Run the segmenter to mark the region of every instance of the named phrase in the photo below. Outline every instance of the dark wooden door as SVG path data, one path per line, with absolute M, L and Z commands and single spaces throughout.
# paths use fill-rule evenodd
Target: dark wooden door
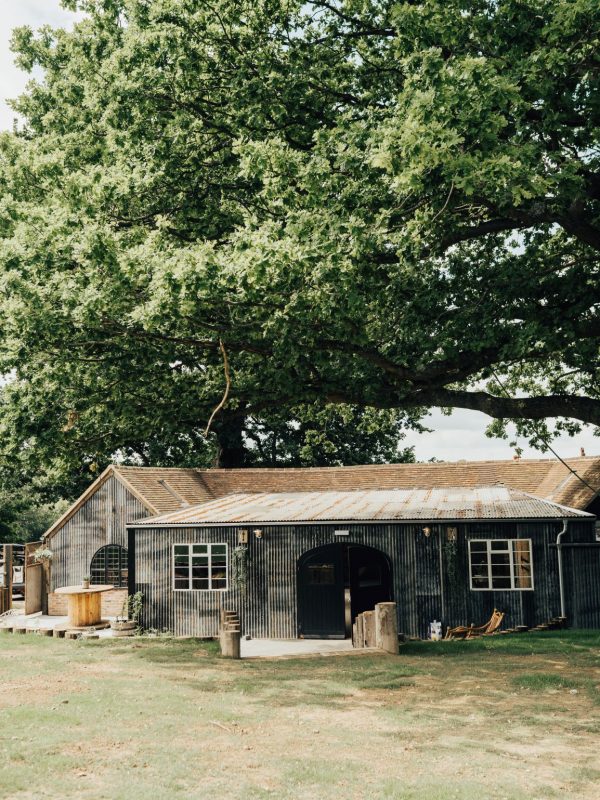
M 298 620 L 299 636 L 306 638 L 345 638 L 344 550 L 341 544 L 324 545 L 305 554 L 298 561 Z
M 348 550 L 351 605 L 351 616 L 353 622 L 357 615 L 365 611 L 373 610 L 376 603 L 392 601 L 391 574 L 390 564 L 386 555 L 380 551 L 370 547 L 349 545 Z

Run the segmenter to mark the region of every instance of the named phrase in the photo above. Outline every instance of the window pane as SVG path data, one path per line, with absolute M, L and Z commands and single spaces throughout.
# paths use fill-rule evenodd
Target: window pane
M 532 589 L 532 581 L 531 577 L 525 576 L 515 576 L 515 588 L 524 589 Z
M 202 545 L 193 545 L 192 549 L 194 554 L 207 554 L 208 552 L 208 545 L 204 544 L 200 544 Z
M 515 576 L 515 588 L 528 589 L 532 588 L 532 571 L 530 545 L 529 540 L 513 540 L 513 548 L 514 570 Z
M 332 564 L 320 564 L 318 565 L 308 565 L 308 583 L 311 585 L 335 585 L 335 566 Z
M 501 577 L 496 575 L 492 575 L 492 589 L 511 589 L 511 584 L 510 575 L 505 577 Z
M 490 545 L 491 550 L 508 550 L 508 540 L 491 540 Z
M 471 540 L 470 546 L 471 584 L 472 588 L 481 589 L 489 589 L 487 541 L 481 540 Z
M 204 555 L 192 555 L 192 566 L 208 566 L 208 556 Z
M 473 578 L 479 578 L 487 580 L 488 578 L 488 573 L 487 566 L 479 566 L 473 567 L 471 573 Z
M 189 584 L 187 576 L 184 579 L 176 577 L 174 583 L 174 588 L 178 590 L 186 590 L 189 588 Z
M 213 570 L 212 572 L 211 587 L 213 590 L 226 588 L 226 574 L 225 570 L 221 569 Z
M 192 583 L 192 588 L 195 590 L 205 590 L 209 589 L 208 577 L 204 578 L 193 578 Z
M 472 553 L 476 552 L 481 553 L 481 552 L 486 553 L 487 551 L 487 542 L 479 540 L 470 540 L 470 549 Z
M 187 554 L 189 550 L 189 549 L 188 545 L 175 545 L 174 548 L 174 552 L 176 555 L 179 554 Z
M 208 580 L 208 565 L 202 566 L 192 566 L 192 575 L 193 579 L 201 579 Z
M 188 567 L 181 567 L 176 565 L 174 568 L 174 576 L 177 578 L 184 578 L 187 580 L 189 573 Z
M 226 545 L 212 545 L 212 547 L 211 551 L 213 556 L 217 554 L 225 555 L 226 553 Z

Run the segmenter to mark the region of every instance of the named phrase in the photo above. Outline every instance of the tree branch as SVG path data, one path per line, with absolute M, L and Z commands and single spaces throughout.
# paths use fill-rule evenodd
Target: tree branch
M 344 392 L 330 392 L 327 396 L 327 401 L 333 403 L 344 403 L 356 405 L 369 405 L 378 408 L 452 407 L 479 411 L 493 418 L 502 419 L 528 419 L 537 420 L 560 416 L 579 420 L 600 427 L 600 400 L 574 395 L 552 395 L 518 398 L 498 397 L 482 391 L 468 391 L 439 388 L 412 392 L 404 396 L 381 396 L 372 401 L 366 401 L 364 397 L 351 396 Z

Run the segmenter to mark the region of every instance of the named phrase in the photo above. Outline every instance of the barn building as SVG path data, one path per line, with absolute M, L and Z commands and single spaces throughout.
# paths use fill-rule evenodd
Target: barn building
M 397 601 L 400 631 L 423 636 L 434 618 L 452 625 L 484 621 L 496 606 L 507 612 L 507 625 L 533 625 L 564 612 L 574 627 L 600 627 L 600 550 L 596 545 L 595 520 L 599 496 L 560 463 L 549 459 L 293 469 L 204 470 L 110 466 L 48 531 L 44 540 L 53 553 L 48 613 L 64 614 L 64 599 L 53 591 L 90 575 L 93 582 L 116 586 L 103 597 L 104 615 L 117 613 L 128 590 L 144 593 L 144 626 L 186 635 L 214 636 L 221 607 L 239 612 L 244 633 L 257 637 L 345 637 L 354 616 L 384 598 Z M 570 459 L 569 464 L 591 487 L 600 486 L 600 458 Z

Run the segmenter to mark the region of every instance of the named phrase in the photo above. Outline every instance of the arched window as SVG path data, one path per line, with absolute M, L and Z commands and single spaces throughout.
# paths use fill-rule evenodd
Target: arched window
M 90 578 L 92 584 L 99 584 L 112 585 L 119 588 L 128 586 L 127 551 L 124 547 L 117 545 L 107 545 L 100 548 L 93 556 L 90 567 Z

